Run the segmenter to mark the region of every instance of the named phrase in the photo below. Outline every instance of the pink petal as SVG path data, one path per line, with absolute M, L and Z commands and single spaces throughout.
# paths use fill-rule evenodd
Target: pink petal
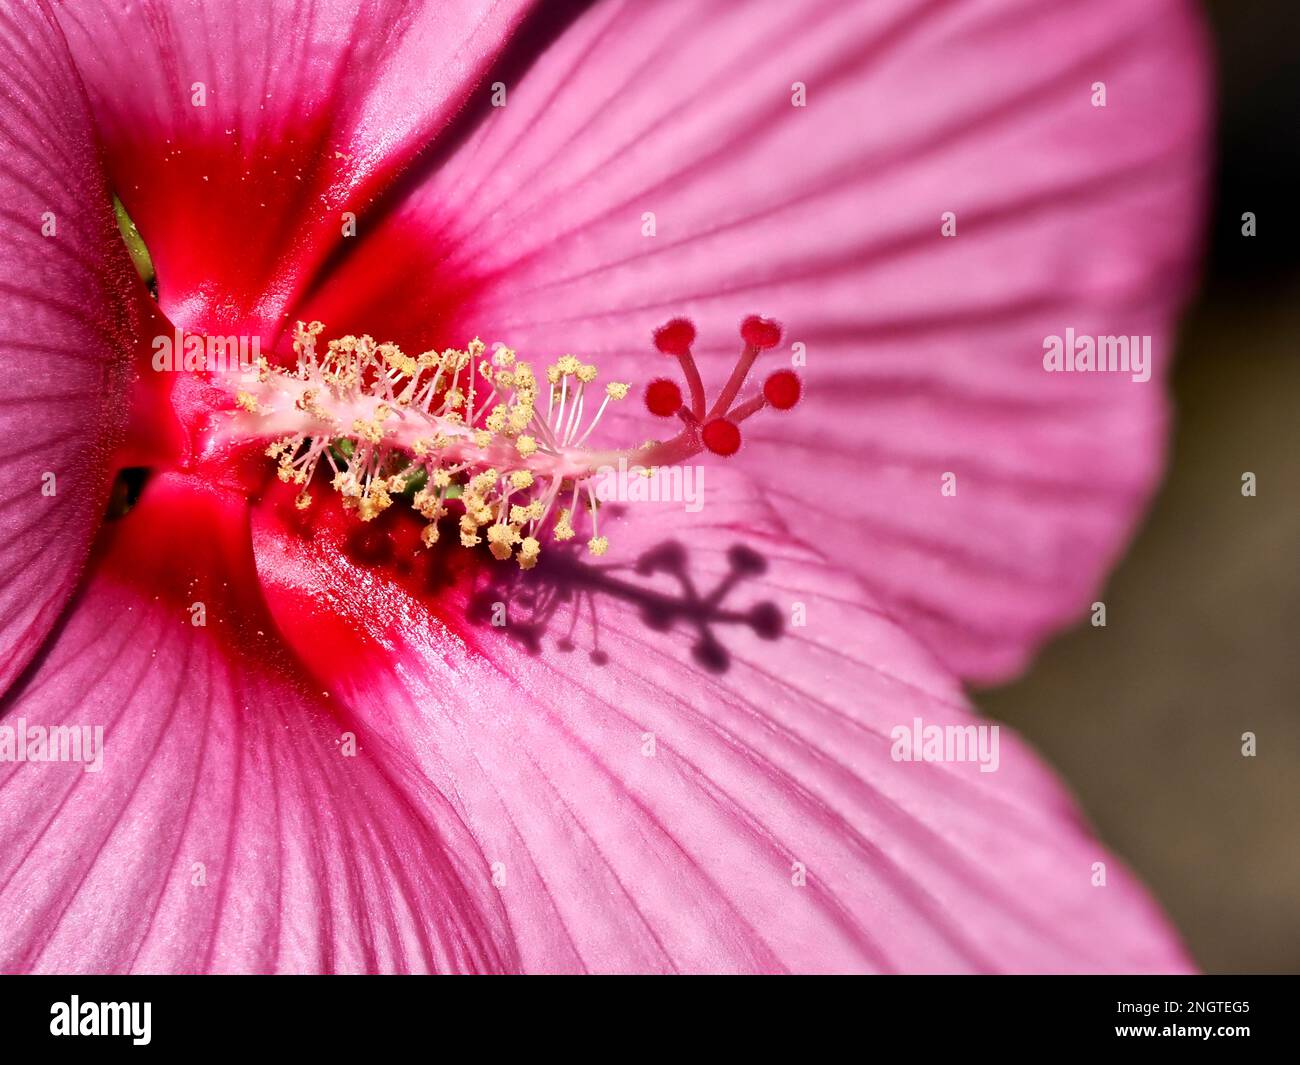
M 756 419 L 737 463 L 761 478 L 787 525 L 817 550 L 851 567 L 865 587 L 960 673 L 987 680 L 1011 672 L 1046 635 L 1080 613 L 1126 540 L 1160 470 L 1171 330 L 1196 242 L 1206 123 L 1205 51 L 1199 19 L 1183 0 L 983 4 L 730 4 L 598 4 L 510 91 L 509 102 L 316 292 L 302 315 L 415 344 L 466 340 L 447 331 L 462 327 L 540 358 L 573 351 L 639 383 L 662 372 L 647 343 L 652 328 L 684 312 L 700 326 L 698 353 L 716 389 L 736 356 L 736 323 L 753 311 L 778 317 L 807 352 L 807 402 L 788 419 Z M 1043 373 L 1043 339 L 1065 332 L 1154 336 L 1155 379 Z M 638 442 L 659 429 L 635 409 L 621 442 Z M 958 237 L 940 236 L 942 212 L 957 213 Z M 1108 108 L 1090 106 L 1094 81 L 1107 83 Z M 957 473 L 958 496 L 940 496 L 943 473 Z M 794 82 L 806 83 L 807 108 L 790 106 Z M 657 236 L 642 236 L 643 212 L 656 214 Z M 785 345 L 766 364 L 788 365 Z
M 139 308 L 128 296 L 134 276 L 112 215 L 111 200 L 100 171 L 84 96 L 57 28 L 38 9 L 23 5 L 0 20 L 0 188 L 6 249 L 0 260 L 0 347 L 6 356 L 0 398 L 0 692 L 23 669 L 55 621 L 76 580 L 108 497 L 110 449 L 122 435 L 125 419 L 126 357 L 137 335 Z
M 153 0 L 115 5 L 73 0 L 58 11 L 90 95 L 113 181 L 150 248 L 158 273 L 160 301 L 171 318 L 185 328 L 218 332 L 259 330 L 276 335 L 286 303 L 326 257 L 345 248 L 343 211 L 360 212 L 369 199 L 451 122 L 527 7 L 525 0 L 478 0 L 453 5 L 382 0 L 359 4 L 338 0 L 304 4 L 269 4 L 256 0 L 230 0 L 209 4 Z
M 391 511 L 371 530 L 324 503 L 308 525 L 286 501 L 260 507 L 254 522 L 254 554 L 272 612 L 288 640 L 373 735 L 412 753 L 473 832 L 494 872 L 525 971 L 661 971 L 1184 971 L 1188 960 L 1141 888 L 1083 827 L 1069 798 L 1021 745 L 1003 736 L 997 772 L 981 773 L 976 765 L 891 761 L 893 726 L 973 722 L 956 681 L 903 631 L 845 587 L 842 572 L 782 535 L 765 504 L 726 473 L 709 479 L 706 510 L 692 516 L 672 507 L 605 521 L 622 563 L 594 564 L 545 547 L 541 566 L 516 583 L 512 564 L 472 563 L 461 549 L 415 556 L 392 530 L 402 516 Z M 1093 862 L 1107 864 L 1107 886 L 1092 887 Z M 795 862 L 806 867 L 806 886 L 794 886 Z M 501 629 L 492 624 L 495 603 L 507 612 Z M 797 603 L 806 611 L 806 627 L 792 625 Z
M 297 672 L 257 602 L 243 501 L 175 475 L 150 484 L 139 506 L 114 527 L 86 589 L 20 689 L 4 700 L 0 727 L 102 725 L 104 758 L 99 773 L 69 762 L 0 763 L 0 971 L 320 972 L 502 969 L 516 966 L 499 907 L 471 838 L 447 806 L 380 737 L 362 736 L 356 757 L 345 757 L 342 741 L 357 726 Z M 192 625 L 193 602 L 206 605 L 206 626 Z

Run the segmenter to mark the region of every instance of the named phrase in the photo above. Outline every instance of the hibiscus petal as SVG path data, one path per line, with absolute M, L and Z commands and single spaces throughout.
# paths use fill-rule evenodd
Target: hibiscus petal
M 447 804 L 377 737 L 361 738 L 355 757 L 348 757 L 347 736 L 357 728 L 294 668 L 256 600 L 243 501 L 173 475 L 151 483 L 138 507 L 116 526 L 68 617 L 22 685 L 0 705 L 4 730 L 102 725 L 103 769 L 92 773 L 69 761 L 0 762 L 0 971 L 320 972 L 501 969 L 516 967 L 496 897 L 485 884 L 473 841 Z M 205 625 L 194 625 L 194 603 L 203 603 Z
M 6 250 L 0 258 L 0 346 L 7 359 L 0 390 L 0 693 L 26 664 L 54 622 L 75 583 L 106 502 L 110 479 L 108 456 L 125 425 L 125 357 L 137 332 L 138 305 L 121 295 L 131 291 L 132 270 L 114 222 L 110 198 L 98 166 L 85 98 L 58 29 L 37 8 L 21 5 L 0 17 L 0 195 Z
M 892 761 L 894 726 L 974 724 L 957 682 L 900 628 L 846 590 L 841 572 L 782 535 L 766 504 L 734 477 L 709 473 L 704 512 L 689 515 L 672 506 L 622 521 L 607 506 L 601 524 L 626 562 L 591 564 L 546 547 L 540 567 L 521 577 L 513 565 L 476 561 L 460 548 L 416 557 L 395 531 L 403 517 L 391 511 L 370 529 L 326 504 L 304 523 L 288 498 L 260 506 L 254 521 L 254 552 L 271 611 L 291 645 L 375 737 L 412 752 L 471 829 L 492 868 L 524 968 L 531 971 L 1185 970 L 1188 960 L 1139 886 L 1082 826 L 1070 800 L 1020 744 L 1002 735 L 995 773 L 971 764 Z M 1105 887 L 1092 886 L 1097 861 L 1107 866 Z
M 60 6 L 59 15 L 89 92 L 114 184 L 149 246 L 158 273 L 159 301 L 173 321 L 190 330 L 279 332 L 286 300 L 328 256 L 345 246 L 343 211 L 355 212 L 448 125 L 528 7 L 526 0 L 480 0 L 452 5 L 395 0 L 339 1 L 286 5 L 247 0 L 207 4 L 153 0 L 117 5 L 76 1 Z
M 1183 0 L 1007 3 L 738 4 L 683 2 L 598 4 L 510 90 L 509 102 L 321 287 L 303 315 L 425 346 L 461 326 L 540 358 L 571 350 L 637 382 L 661 372 L 647 352 L 651 329 L 678 313 L 695 318 L 706 377 L 721 382 L 737 352 L 736 323 L 753 311 L 783 320 L 788 344 L 806 347 L 806 401 L 789 419 L 753 422 L 737 463 L 758 473 L 791 529 L 852 568 L 867 588 L 961 674 L 991 680 L 1018 667 L 1035 644 L 1082 609 L 1128 536 L 1159 472 L 1171 330 L 1196 241 L 1206 122 L 1205 52 L 1198 15 Z M 1043 340 L 1071 328 L 1080 334 L 1153 336 L 1154 381 L 1136 384 L 1126 375 L 1044 374 Z M 628 410 L 625 443 L 657 432 L 644 413 Z M 941 237 L 941 215 L 955 212 L 958 236 Z M 1090 106 L 1096 81 L 1108 86 L 1108 107 Z M 941 495 L 942 475 L 957 474 L 957 496 Z M 807 107 L 791 106 L 794 83 L 806 85 Z M 655 214 L 656 235 L 644 236 L 645 212 Z

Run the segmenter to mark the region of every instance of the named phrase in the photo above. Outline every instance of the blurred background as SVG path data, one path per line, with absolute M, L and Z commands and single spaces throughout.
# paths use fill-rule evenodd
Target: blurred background
M 1210 972 L 1300 972 L 1300 412 L 1300 204 L 1300 45 L 1297 41 L 1297 0 L 1207 0 L 1219 61 L 1218 179 L 1209 221 L 1209 253 L 1200 293 L 1183 322 L 1173 387 L 1175 415 L 1166 481 L 1126 558 L 1100 597 L 1108 604 L 1106 628 L 1084 624 L 1047 646 L 1029 673 L 1012 685 L 975 695 L 984 711 L 1021 731 L 1066 777 L 1105 841 L 1128 861 L 1161 901 L 1199 964 Z M 1241 496 L 1241 475 L 1250 470 L 1259 478 L 1256 498 Z M 1241 214 L 1256 212 L 1258 236 L 1241 236 Z M 1241 734 L 1257 734 L 1257 757 L 1243 758 Z

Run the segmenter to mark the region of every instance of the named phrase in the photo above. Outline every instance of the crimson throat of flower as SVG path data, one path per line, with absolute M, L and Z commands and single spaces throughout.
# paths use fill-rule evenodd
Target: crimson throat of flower
M 597 499 L 590 480 L 602 468 L 624 462 L 648 468 L 677 464 L 703 451 L 730 457 L 741 447 L 741 423 L 765 407 L 787 411 L 800 399 L 801 382 L 791 370 L 776 370 L 754 396 L 737 401 L 758 354 L 779 344 L 782 329 L 775 322 L 752 316 L 741 323 L 742 350 L 731 375 L 710 404 L 691 351 L 696 332 L 689 320 L 675 319 L 654 332 L 655 347 L 678 362 L 689 397 L 669 378 L 651 380 L 643 395 L 651 414 L 680 419 L 681 428 L 674 437 L 616 451 L 588 445 L 608 406 L 626 398 L 631 386 L 616 381 L 597 387 L 598 368 L 567 354 L 545 368 L 545 387 L 530 365 L 502 344 L 489 351 L 477 337 L 463 349 L 428 351 L 413 357 L 368 336 L 344 336 L 317 350 L 322 322 L 298 323 L 294 335 L 297 368 L 281 370 L 263 358 L 239 380 L 231 431 L 239 437 L 272 440 L 264 453 L 277 462 L 280 480 L 301 486 L 297 507 L 311 506 L 310 484 L 322 461 L 344 506 L 369 522 L 402 497 L 428 522 L 421 539 L 427 547 L 439 541 L 441 518 L 458 513 L 460 544 L 470 548 L 486 541 L 492 556 L 531 569 L 539 557 L 543 537 L 573 539 L 580 513 L 591 526 L 587 549 L 599 557 L 610 545 L 599 532 Z

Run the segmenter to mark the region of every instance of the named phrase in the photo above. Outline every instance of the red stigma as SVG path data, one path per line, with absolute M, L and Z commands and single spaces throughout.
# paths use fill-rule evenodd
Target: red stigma
M 787 410 L 796 405 L 800 398 L 802 389 L 801 382 L 797 374 L 790 370 L 779 370 L 769 376 L 763 385 L 763 394 L 768 404 L 776 410 Z
M 704 425 L 702 431 L 702 441 L 709 451 L 720 456 L 732 456 L 738 451 L 741 443 L 741 431 L 735 423 L 725 418 L 715 418 Z
M 702 445 L 715 454 L 726 456 L 734 454 L 741 445 L 740 423 L 766 406 L 784 410 L 794 405 L 800 397 L 801 383 L 793 373 L 778 371 L 758 393 L 742 399 L 741 392 L 752 369 L 762 351 L 780 344 L 783 329 L 778 322 L 751 314 L 740 325 L 744 345 L 728 378 L 709 403 L 706 398 L 706 388 L 689 346 L 695 339 L 695 327 L 685 318 L 673 319 L 654 332 L 654 342 L 659 351 L 676 355 L 688 390 L 689 402 L 683 402 L 683 390 L 669 379 L 652 380 L 645 392 L 644 399 L 648 410 L 661 417 L 681 412 L 696 447 Z
M 682 395 L 680 389 L 676 383 L 667 379 L 658 379 L 651 382 L 647 387 L 645 393 L 645 403 L 647 408 L 651 413 L 661 417 L 668 417 L 677 412 L 682 406 Z
M 772 348 L 778 345 L 781 339 L 781 327 L 777 322 L 757 316 L 750 316 L 743 321 L 740 329 L 741 335 L 747 345 L 759 350 L 764 350 Z
M 680 318 L 670 321 L 654 332 L 654 343 L 658 350 L 665 354 L 680 356 L 688 354 L 696 335 L 695 327 L 688 319 Z

